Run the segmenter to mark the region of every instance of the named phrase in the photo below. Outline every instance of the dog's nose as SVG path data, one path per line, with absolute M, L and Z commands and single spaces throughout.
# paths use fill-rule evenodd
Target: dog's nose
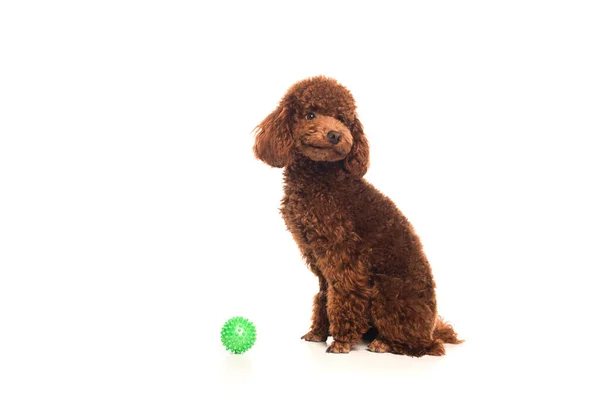
M 341 135 L 339 132 L 335 131 L 330 131 L 327 133 L 327 137 L 330 143 L 334 145 L 338 143 L 339 143 L 340 139 L 341 139 Z

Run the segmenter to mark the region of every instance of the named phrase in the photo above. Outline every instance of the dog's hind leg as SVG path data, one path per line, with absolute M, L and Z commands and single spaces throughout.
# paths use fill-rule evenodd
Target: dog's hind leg
M 434 330 L 436 326 L 437 316 L 435 297 L 433 286 L 415 287 L 399 278 L 383 276 L 375 276 L 374 281 L 374 295 L 372 299 L 371 316 L 374 326 L 379 332 L 379 337 L 375 339 L 368 349 L 375 352 L 388 352 L 418 357 L 425 355 L 432 355 L 439 356 L 445 353 L 442 340 L 434 336 Z
M 380 336 L 374 340 L 368 345 L 367 350 L 372 352 L 381 353 L 387 352 L 402 355 L 408 355 L 414 357 L 419 357 L 426 355 L 440 356 L 445 354 L 445 350 L 441 341 L 437 339 L 431 341 L 427 341 L 427 344 L 418 345 L 413 347 L 407 344 L 399 342 L 390 341 Z
M 378 337 L 377 337 L 368 345 L 367 350 L 373 352 L 380 353 L 391 352 L 391 347 L 390 345 L 384 338 L 379 335 Z

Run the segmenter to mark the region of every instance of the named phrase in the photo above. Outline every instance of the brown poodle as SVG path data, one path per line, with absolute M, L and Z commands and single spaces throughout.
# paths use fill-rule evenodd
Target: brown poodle
M 281 211 L 288 229 L 292 234 L 311 270 L 319 279 L 320 291 L 315 295 L 311 330 L 302 338 L 308 341 L 325 342 L 330 334 L 334 339 L 327 352 L 346 353 L 364 336 L 374 337 L 367 349 L 376 352 L 388 352 L 413 356 L 434 355 L 439 356 L 445 353 L 443 343 L 460 343 L 453 329 L 438 316 L 434 282 L 431 269 L 419 239 L 410 223 L 391 201 L 363 179 L 369 164 L 369 146 L 356 112 L 355 102 L 350 92 L 333 79 L 319 76 L 298 82 L 289 89 L 276 109 L 258 126 L 254 150 L 257 158 L 274 167 L 284 167 L 284 194 Z

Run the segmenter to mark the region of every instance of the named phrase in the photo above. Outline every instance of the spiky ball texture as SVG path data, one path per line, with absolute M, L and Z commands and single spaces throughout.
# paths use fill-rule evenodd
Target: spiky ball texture
M 254 324 L 247 319 L 240 317 L 235 317 L 228 320 L 224 325 L 221 331 L 221 340 L 226 349 L 236 354 L 242 354 L 251 348 L 254 344 L 256 340 L 256 330 Z

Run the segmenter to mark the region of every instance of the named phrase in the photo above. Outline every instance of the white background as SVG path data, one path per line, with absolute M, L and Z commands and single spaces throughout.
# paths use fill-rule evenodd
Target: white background
M 52 2 L 4 1 L 0 6 L 0 399 L 122 399 L 275 398 L 320 398 L 537 397 L 548 394 L 597 399 L 598 328 L 597 291 L 599 229 L 598 162 L 600 123 L 600 12 L 596 2 L 563 1 L 441 2 L 244 2 L 152 1 Z M 440 312 L 467 342 L 447 348 L 446 357 L 419 359 L 367 352 L 362 345 L 348 355 L 325 355 L 325 345 L 302 342 L 299 337 L 307 331 L 317 281 L 306 268 L 278 213 L 282 173 L 253 159 L 251 132 L 296 80 L 319 74 L 333 76 L 353 91 L 371 148 L 371 169 L 365 177 L 396 202 L 420 234 L 437 280 Z M 221 346 L 218 333 L 224 321 L 238 314 L 253 320 L 258 330 L 257 344 L 243 356 L 228 355 Z

